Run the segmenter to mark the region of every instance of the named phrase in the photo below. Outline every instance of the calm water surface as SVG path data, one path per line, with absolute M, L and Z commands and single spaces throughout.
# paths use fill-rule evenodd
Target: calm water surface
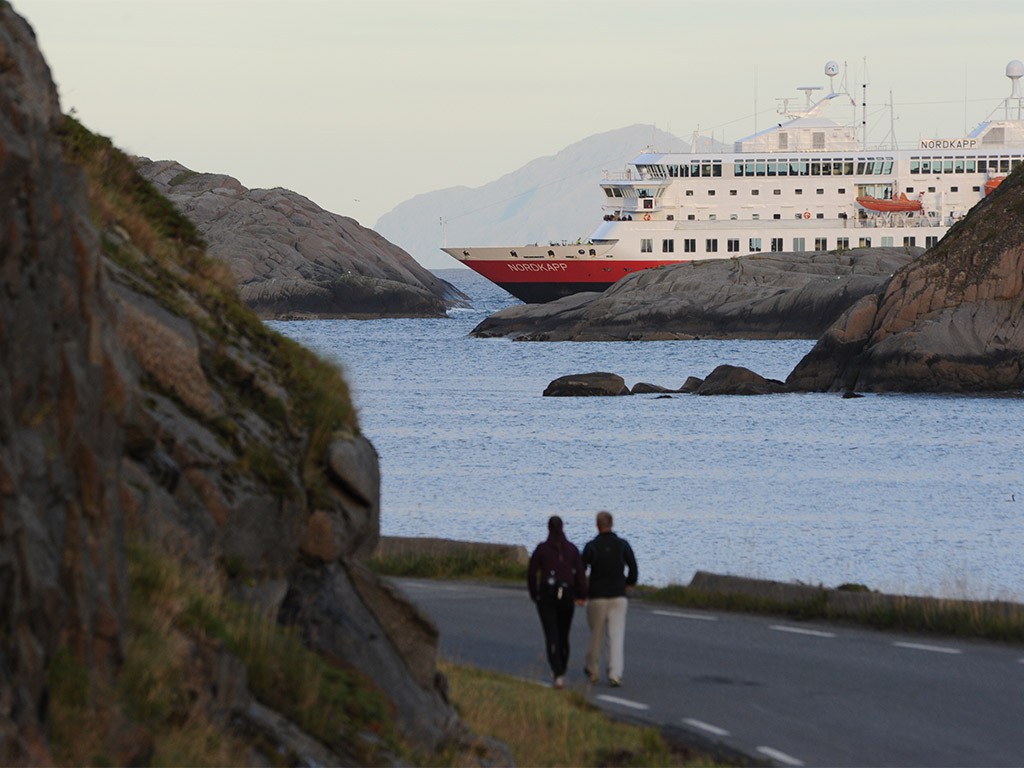
M 614 512 L 617 532 L 630 540 L 637 553 L 643 583 L 688 582 L 696 570 L 829 585 L 858 581 L 876 589 L 921 594 L 1024 600 L 1024 462 L 1021 440 L 1024 398 L 876 395 L 846 401 L 836 395 L 784 395 L 753 397 L 697 397 L 543 398 L 544 387 L 557 376 L 598 370 L 619 373 L 630 387 L 639 380 L 676 388 L 690 375 L 705 376 L 719 363 L 741 364 L 769 377 L 784 378 L 813 343 L 804 341 L 720 341 L 601 343 L 520 343 L 467 336 L 484 316 L 516 300 L 467 270 L 442 270 L 439 274 L 473 297 L 475 307 L 437 320 L 322 321 L 272 323 L 273 327 L 341 365 L 352 387 L 363 429 L 381 454 L 383 534 L 435 536 L 521 544 L 531 548 L 545 536 L 547 515 L 562 514 L 570 537 L 580 545 L 593 534 L 593 513 L 602 508 Z

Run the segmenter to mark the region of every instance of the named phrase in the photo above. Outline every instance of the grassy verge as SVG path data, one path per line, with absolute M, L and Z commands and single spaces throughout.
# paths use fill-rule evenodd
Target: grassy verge
M 517 582 L 526 585 L 527 567 L 509 558 L 489 552 L 458 552 L 460 553 L 438 555 L 430 554 L 407 554 L 391 557 L 374 557 L 369 565 L 377 574 L 390 576 L 412 578 Z
M 1024 643 L 1024 606 L 1014 603 L 887 595 L 876 593 L 861 585 L 844 585 L 836 589 L 807 588 L 800 596 L 784 599 L 738 591 L 711 591 L 676 584 L 663 587 L 639 586 L 633 596 L 648 602 L 710 610 L 720 610 L 784 616 L 798 620 L 822 620 L 851 622 L 880 629 L 984 639 L 1001 642 Z M 454 555 L 410 554 L 389 558 L 375 558 L 370 564 L 378 574 L 413 578 L 479 580 L 526 584 L 526 567 L 516 561 L 489 553 L 462 552 Z
M 852 593 L 821 588 L 817 593 L 801 599 L 779 600 L 745 594 L 715 593 L 680 585 L 670 585 L 662 588 L 644 587 L 638 589 L 637 596 L 647 601 L 685 607 L 778 615 L 800 620 L 824 620 L 856 623 L 878 629 L 981 639 L 1010 643 L 1024 643 L 1024 606 L 1002 602 L 887 595 L 862 590 Z
M 703 766 L 716 764 L 707 755 L 670 746 L 655 728 L 635 726 L 615 721 L 587 702 L 582 694 L 565 690 L 559 691 L 474 668 L 442 663 L 442 670 L 449 680 L 452 698 L 463 721 L 476 732 L 502 741 L 509 745 L 517 765 L 534 766 Z

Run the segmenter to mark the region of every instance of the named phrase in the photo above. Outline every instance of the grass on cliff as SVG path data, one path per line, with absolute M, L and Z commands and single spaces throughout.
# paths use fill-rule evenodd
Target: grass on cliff
M 206 254 L 206 246 L 194 224 L 138 172 L 132 159 L 116 148 L 108 138 L 93 133 L 69 115 L 59 131 L 66 162 L 83 170 L 87 180 L 91 219 L 100 233 L 104 256 L 117 267 L 135 290 L 192 323 L 200 336 L 201 364 L 209 381 L 220 393 L 231 412 L 208 425 L 237 456 L 239 472 L 251 472 L 283 497 L 299 491 L 281 479 L 291 474 L 284 465 L 296 460 L 314 507 L 328 486 L 324 476 L 325 449 L 336 433 L 357 434 L 359 429 L 347 384 L 338 369 L 299 344 L 269 329 L 239 298 L 228 266 Z M 253 446 L 251 436 L 239 435 L 240 415 L 249 410 L 259 413 L 275 433 L 302 443 L 301 451 L 282 444 Z M 188 412 L 188 406 L 171 391 L 160 391 Z M 159 383 L 147 379 L 147 386 L 159 389 Z
M 112 713 L 121 713 L 152 738 L 152 753 L 147 762 L 155 766 L 251 764 L 253 746 L 262 747 L 265 753 L 276 754 L 276 744 L 263 744 L 260 734 L 235 734 L 225 721 L 211 721 L 211 708 L 229 714 L 233 701 L 211 702 L 216 695 L 230 700 L 232 686 L 241 697 L 250 695 L 335 751 L 369 765 L 391 762 L 405 750 L 395 727 L 391 705 L 373 684 L 354 671 L 334 665 L 305 647 L 295 633 L 255 613 L 252 608 L 233 602 L 170 559 L 149 548 L 136 546 L 129 549 L 129 572 L 132 588 L 129 638 L 114 690 L 90 692 L 86 671 L 66 652 L 58 653 L 48 673 L 51 686 L 51 740 L 58 763 L 66 765 L 118 764 L 118 756 L 108 753 Z M 211 678 L 217 681 L 218 692 L 209 688 Z M 280 755 L 286 765 L 294 756 Z

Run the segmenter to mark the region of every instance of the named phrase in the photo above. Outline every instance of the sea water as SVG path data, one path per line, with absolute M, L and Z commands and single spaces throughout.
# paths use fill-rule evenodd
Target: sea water
M 547 398 L 541 395 L 549 381 L 566 374 L 605 371 L 621 374 L 629 386 L 642 381 L 677 389 L 689 375 L 704 377 L 718 364 L 737 364 L 782 380 L 812 346 L 811 341 L 533 342 L 470 338 L 469 333 L 486 315 L 517 301 L 467 269 L 437 272 L 473 298 L 474 309 L 452 311 L 448 319 L 276 322 L 270 325 L 340 365 L 351 385 L 362 429 L 379 452 L 382 475 L 381 534 L 523 544 L 530 550 L 545 537 L 547 516 L 561 514 L 569 537 L 580 546 L 595 533 L 593 515 L 601 508 L 613 512 L 616 531 L 633 544 L 644 584 L 687 583 L 697 570 L 834 586 L 848 581 L 891 592 L 1024 601 L 1024 398 L 892 394 L 845 399 L 835 394 L 797 394 L 745 397 L 659 396 Z

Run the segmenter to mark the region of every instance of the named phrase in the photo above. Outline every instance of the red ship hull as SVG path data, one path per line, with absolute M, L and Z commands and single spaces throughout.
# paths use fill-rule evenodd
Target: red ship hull
M 580 260 L 514 259 L 503 260 L 462 258 L 461 262 L 525 303 L 544 303 L 580 292 L 602 292 L 624 276 L 639 271 L 679 263 L 683 260 L 638 260 L 634 261 L 585 259 Z

